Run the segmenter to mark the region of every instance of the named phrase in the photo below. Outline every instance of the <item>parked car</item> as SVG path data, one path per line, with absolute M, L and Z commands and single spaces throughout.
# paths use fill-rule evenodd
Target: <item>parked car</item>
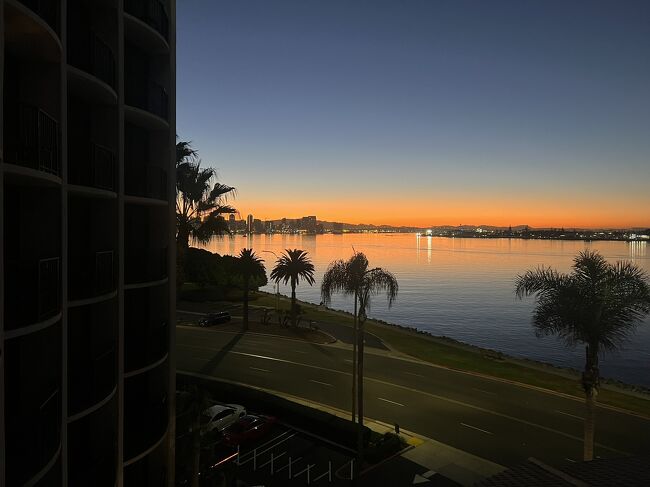
M 260 415 L 247 415 L 242 417 L 236 422 L 226 429 L 223 433 L 225 443 L 234 446 L 257 440 L 268 434 L 272 427 L 277 421 L 275 417 Z
M 202 424 L 201 429 L 202 435 L 215 429 L 222 431 L 239 420 L 242 417 L 246 416 L 246 411 L 243 406 L 235 404 L 228 404 L 224 405 L 218 404 L 205 409 L 202 414 Z
M 206 326 L 211 326 L 228 322 L 231 320 L 231 315 L 227 312 L 219 312 L 217 313 L 209 313 L 199 320 L 199 326 L 205 327 Z

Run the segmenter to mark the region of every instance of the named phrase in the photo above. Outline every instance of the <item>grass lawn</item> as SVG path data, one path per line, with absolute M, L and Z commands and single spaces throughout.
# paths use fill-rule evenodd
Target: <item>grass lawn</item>
M 449 339 L 432 337 L 399 327 L 368 320 L 366 324 L 366 331 L 375 335 L 396 351 L 430 363 L 458 370 L 474 372 L 494 377 L 510 380 L 567 394 L 580 398 L 584 397 L 577 372 L 556 368 L 550 365 L 511 358 L 495 352 L 463 344 Z M 631 392 L 612 385 L 604 385 L 599 392 L 598 401 L 605 404 L 622 408 L 650 417 L 650 395 Z M 304 320 L 352 325 L 353 320 L 349 313 L 326 309 L 322 307 L 301 302 Z M 252 304 L 256 306 L 276 307 L 276 295 L 262 293 L 256 293 L 256 297 Z M 291 301 L 287 298 L 280 296 L 280 308 L 288 309 Z

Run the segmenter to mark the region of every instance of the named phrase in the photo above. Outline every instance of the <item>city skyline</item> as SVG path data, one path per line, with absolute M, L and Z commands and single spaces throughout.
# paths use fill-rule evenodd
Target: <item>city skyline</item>
M 179 11 L 178 132 L 182 140 L 192 140 L 206 164 L 217 168 L 222 181 L 239 189 L 234 204 L 243 215 L 263 207 L 260 219 L 296 212 L 318 214 L 324 220 L 419 226 L 473 222 L 477 224 L 583 227 L 648 227 L 648 162 L 650 158 L 648 105 L 650 28 L 646 22 L 650 7 L 646 2 L 590 2 L 588 7 L 574 1 L 533 6 L 512 2 L 354 2 L 265 2 L 217 3 L 208 7 L 191 1 Z M 213 46 L 208 57 L 193 52 L 198 41 Z

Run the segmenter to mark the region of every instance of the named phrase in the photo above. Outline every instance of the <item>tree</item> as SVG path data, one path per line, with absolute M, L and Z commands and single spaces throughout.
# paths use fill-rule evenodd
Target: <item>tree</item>
M 368 269 L 369 261 L 363 253 L 355 251 L 352 257 L 347 261 L 338 260 L 330 264 L 324 276 L 321 288 L 321 295 L 324 303 L 329 305 L 333 293 L 338 292 L 354 296 L 353 349 L 353 393 L 352 420 L 355 421 L 355 387 L 358 412 L 358 440 L 357 444 L 358 456 L 358 468 L 361 468 L 363 461 L 363 412 L 364 408 L 363 391 L 364 339 L 364 325 L 372 296 L 385 292 L 389 308 L 397 297 L 398 289 L 398 282 L 393 274 L 381 268 Z
M 263 262 L 252 249 L 243 248 L 239 253 L 236 268 L 236 272 L 242 277 L 243 283 L 243 330 L 248 331 L 249 315 L 248 306 L 250 285 L 252 279 L 266 279 L 266 274 Z
M 541 267 L 517 276 L 515 293 L 520 300 L 525 296 L 536 295 L 536 304 L 532 321 L 537 336 L 558 335 L 570 348 L 580 344 L 585 346 L 585 368 L 580 382 L 585 393 L 584 460 L 593 460 L 595 421 L 595 403 L 600 381 L 598 363 L 601 352 L 618 349 L 625 340 L 650 311 L 650 287 L 645 273 L 637 266 L 630 262 L 608 263 L 598 252 L 586 250 L 578 254 L 574 260 L 573 271 L 569 274 L 560 273 L 550 268 Z
M 290 281 L 291 289 L 291 316 L 293 325 L 296 325 L 297 312 L 296 303 L 296 288 L 301 278 L 311 285 L 315 282 L 314 275 L 314 266 L 306 251 L 297 249 L 285 249 L 284 253 L 277 259 L 276 264 L 270 275 L 271 279 L 277 283 L 282 280 L 285 285 Z
M 216 171 L 212 168 L 202 168 L 197 151 L 192 148 L 190 142 L 179 141 L 176 146 L 176 224 L 177 258 L 179 265 L 179 283 L 183 282 L 183 268 L 184 258 L 191 240 L 198 243 L 207 244 L 213 236 L 228 232 L 228 227 L 223 215 L 237 212 L 234 208 L 226 203 L 228 198 L 235 195 L 236 189 L 216 181 Z

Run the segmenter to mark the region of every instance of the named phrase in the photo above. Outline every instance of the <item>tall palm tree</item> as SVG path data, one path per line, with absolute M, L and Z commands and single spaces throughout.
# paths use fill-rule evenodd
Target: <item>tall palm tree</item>
M 243 248 L 239 254 L 236 268 L 243 281 L 243 330 L 248 331 L 249 315 L 248 305 L 249 297 L 249 292 L 251 279 L 266 277 L 265 268 L 262 259 L 251 249 Z
M 357 324 L 358 291 L 362 278 L 363 274 L 368 267 L 368 260 L 364 254 L 355 251 L 352 257 L 346 261 L 340 260 L 335 261 L 330 264 L 323 277 L 321 288 L 321 295 L 324 305 L 330 304 L 332 295 L 339 292 L 344 294 L 353 296 L 353 304 L 354 308 L 353 317 L 353 349 L 352 368 L 353 372 L 352 377 L 352 399 L 351 418 L 352 422 L 356 422 L 356 401 L 357 395 L 356 391 L 357 379 L 357 333 L 358 329 Z
M 179 141 L 176 146 L 176 224 L 177 258 L 181 267 L 179 274 L 182 282 L 182 269 L 185 255 L 191 241 L 204 244 L 208 243 L 213 236 L 228 232 L 228 227 L 223 215 L 237 212 L 234 208 L 227 204 L 228 199 L 236 194 L 235 188 L 223 184 L 216 181 L 216 171 L 212 168 L 202 168 L 197 151 L 192 148 L 190 142 L 184 141 Z
M 517 276 L 515 294 L 520 298 L 531 295 L 536 295 L 536 305 L 533 315 L 533 324 L 537 336 L 558 335 L 570 348 L 580 344 L 585 346 L 585 368 L 580 381 L 585 393 L 584 450 L 584 460 L 593 460 L 595 421 L 595 404 L 600 380 L 598 363 L 601 352 L 618 349 L 625 340 L 650 311 L 650 287 L 645 273 L 637 266 L 630 262 L 608 263 L 598 252 L 586 250 L 578 254 L 574 260 L 573 271 L 569 274 L 560 273 L 550 268 L 541 267 Z
M 354 295 L 354 327 L 356 331 L 356 351 L 353 344 L 353 422 L 354 420 L 354 377 L 356 373 L 356 386 L 358 414 L 358 435 L 357 440 L 358 468 L 360 469 L 363 463 L 363 421 L 364 413 L 363 384 L 364 349 L 364 327 L 372 296 L 385 292 L 389 308 L 391 307 L 398 294 L 398 282 L 393 274 L 381 268 L 374 268 L 368 269 L 369 261 L 363 253 L 355 251 L 352 257 L 347 261 L 336 261 L 331 264 L 325 274 L 321 288 L 321 293 L 324 303 L 330 303 L 332 292 L 342 292 L 348 295 Z
M 290 281 L 291 289 L 291 313 L 293 325 L 295 326 L 297 317 L 296 304 L 296 288 L 301 278 L 307 282 L 310 286 L 315 282 L 314 275 L 314 266 L 306 251 L 298 249 L 285 249 L 284 253 L 277 259 L 276 264 L 271 272 L 270 277 L 277 283 L 282 280 L 285 285 Z

